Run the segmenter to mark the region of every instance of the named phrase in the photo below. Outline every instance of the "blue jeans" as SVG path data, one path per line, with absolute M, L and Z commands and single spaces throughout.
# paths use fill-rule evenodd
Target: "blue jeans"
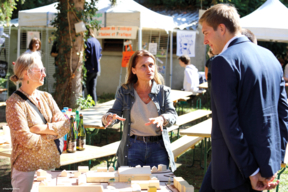
M 155 142 L 147 142 L 136 140 L 136 136 L 135 138 L 130 138 L 130 146 L 128 150 L 128 166 L 134 167 L 138 165 L 145 166 L 143 165 L 148 165 L 152 168 L 154 166 L 158 167 L 159 164 L 163 164 L 167 166 L 168 169 L 169 165 L 169 158 L 163 142 L 163 140 L 162 140 Z

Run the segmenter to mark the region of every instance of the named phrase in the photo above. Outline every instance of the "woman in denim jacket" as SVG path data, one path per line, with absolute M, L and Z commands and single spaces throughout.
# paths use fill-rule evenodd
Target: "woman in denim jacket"
M 170 95 L 171 89 L 161 84 L 154 56 L 149 52 L 145 50 L 141 50 L 135 52 L 129 60 L 127 76 L 126 77 L 126 83 L 121 86 L 118 91 L 115 102 L 113 106 L 102 119 L 103 125 L 107 127 L 119 122 L 120 121 L 124 122 L 123 136 L 119 147 L 117 153 L 118 160 L 117 167 L 122 166 L 150 165 L 150 167 L 157 166 L 160 164 L 165 164 L 168 168 L 170 162 L 172 172 L 176 170 L 173 154 L 171 150 L 169 136 L 166 128 L 176 123 L 177 115 Z

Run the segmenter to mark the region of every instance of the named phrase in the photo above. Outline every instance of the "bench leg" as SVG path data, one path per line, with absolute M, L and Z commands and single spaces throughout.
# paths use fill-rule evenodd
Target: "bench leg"
M 180 135 L 179 132 L 180 134 L 180 127 L 182 126 L 178 127 L 177 135 L 177 139 L 179 139 Z
M 120 141 L 122 138 L 122 127 L 123 125 L 122 121 L 120 121 Z
M 207 145 L 206 136 L 204 139 L 204 175 L 206 173 L 207 169 L 207 153 L 208 155 L 207 150 Z
M 281 174 L 285 171 L 286 167 L 285 167 L 278 173 L 277 178 L 279 181 L 280 179 Z M 276 192 L 278 192 L 279 188 L 279 183 L 276 188 Z
M 188 166 L 187 167 L 191 168 L 189 167 L 193 167 L 195 160 L 195 150 L 196 150 L 194 146 L 190 149 L 192 149 L 192 153 L 193 157 L 192 164 Z
M 172 142 L 173 133 L 173 129 L 170 133 L 170 142 Z

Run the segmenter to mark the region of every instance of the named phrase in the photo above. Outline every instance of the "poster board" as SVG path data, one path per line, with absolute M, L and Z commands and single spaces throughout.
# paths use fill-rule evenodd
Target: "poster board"
M 40 39 L 40 32 L 34 31 L 28 31 L 27 34 L 27 49 L 29 46 L 29 44 L 32 38 L 36 37 L 36 38 Z
M 149 51 L 151 54 L 156 55 L 157 53 L 157 43 L 149 43 Z
M 177 51 L 176 55 L 178 56 L 187 55 L 190 57 L 195 57 L 195 53 L 196 35 L 196 31 L 186 31 L 178 30 L 177 33 Z

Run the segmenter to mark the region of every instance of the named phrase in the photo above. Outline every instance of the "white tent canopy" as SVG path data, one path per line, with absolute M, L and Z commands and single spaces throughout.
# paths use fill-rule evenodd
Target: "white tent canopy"
M 163 15 L 150 10 L 143 6 L 132 0 L 118 0 L 115 6 L 111 6 L 110 0 L 100 0 L 96 3 L 96 7 L 99 11 L 97 12 L 106 13 L 106 26 L 111 26 L 116 25 L 121 26 L 131 26 L 131 25 L 148 29 L 163 29 L 167 31 L 171 31 L 174 27 L 174 22 L 172 17 Z M 54 19 L 55 15 L 58 11 L 56 7 L 59 3 L 54 3 L 49 5 L 33 9 L 19 11 L 19 26 L 43 26 L 52 27 L 49 22 Z M 117 18 L 115 21 L 115 16 Z
M 250 14 L 246 16 L 241 18 L 240 22 L 242 27 L 251 30 L 255 35 L 258 40 L 267 41 L 271 41 L 269 40 L 280 42 L 288 42 L 288 24 L 287 20 L 288 16 L 288 8 L 284 5 L 278 0 L 268 0 L 256 10 Z

